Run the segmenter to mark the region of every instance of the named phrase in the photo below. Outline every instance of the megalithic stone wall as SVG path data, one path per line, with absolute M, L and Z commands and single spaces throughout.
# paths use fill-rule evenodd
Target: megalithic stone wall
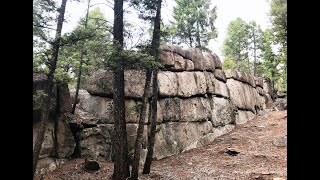
M 217 55 L 194 48 L 183 49 L 177 46 L 167 46 L 162 46 L 161 61 L 165 68 L 158 73 L 158 81 L 159 89 L 157 130 L 155 140 L 154 158 L 159 159 L 211 143 L 217 137 L 229 132 L 234 128 L 236 124 L 240 124 L 252 119 L 258 112 L 266 107 L 265 92 L 262 78 L 252 76 L 248 74 L 232 70 L 223 71 L 219 57 Z M 87 82 L 87 91 L 80 92 L 80 101 L 76 113 L 80 115 L 81 123 L 86 124 L 86 128 L 83 131 L 81 143 L 81 156 L 112 160 L 112 155 L 111 135 L 113 128 L 113 118 L 112 114 L 113 102 L 112 96 L 113 88 L 113 73 L 109 70 L 99 70 L 90 77 Z M 145 82 L 145 72 L 136 70 L 127 70 L 125 73 L 125 94 L 127 130 L 129 149 L 129 154 L 132 156 L 139 116 L 138 110 L 142 95 Z M 148 120 L 146 117 L 143 145 L 143 150 L 141 158 L 145 158 L 147 137 Z

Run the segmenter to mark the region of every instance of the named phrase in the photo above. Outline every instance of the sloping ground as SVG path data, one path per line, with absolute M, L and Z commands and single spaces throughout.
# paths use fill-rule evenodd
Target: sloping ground
M 150 175 L 140 175 L 141 180 L 153 179 L 174 180 L 245 180 L 256 179 L 263 180 L 282 179 L 287 179 L 287 149 L 286 145 L 287 125 L 287 111 L 269 111 L 262 115 L 242 125 L 237 125 L 235 129 L 230 133 L 219 137 L 210 145 L 196 149 L 157 161 L 153 161 Z M 68 162 L 56 170 L 48 174 L 43 178 L 46 180 L 55 180 L 59 179 L 68 180 L 74 179 L 81 180 L 97 179 L 102 180 L 110 179 L 112 174 L 113 164 L 104 162 L 99 162 L 102 168 L 96 172 L 85 172 L 82 168 L 85 159 L 76 159 Z M 239 154 L 233 156 L 226 153 L 229 150 L 239 152 Z

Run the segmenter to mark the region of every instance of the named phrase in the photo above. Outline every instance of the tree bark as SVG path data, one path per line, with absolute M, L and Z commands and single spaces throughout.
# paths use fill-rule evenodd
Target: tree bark
M 140 113 L 139 124 L 137 132 L 136 142 L 135 143 L 134 158 L 132 166 L 131 178 L 129 179 L 133 180 L 137 180 L 138 178 L 139 168 L 140 154 L 142 143 L 142 139 L 144 128 L 144 123 L 146 115 L 146 110 L 148 98 L 150 95 L 150 89 L 152 72 L 151 70 L 147 70 L 146 75 L 146 79 L 145 84 L 143 97 L 142 101 L 142 105 Z
M 198 48 L 201 48 L 200 35 L 199 30 L 200 32 L 199 28 L 199 25 L 197 21 L 197 30 L 196 39 L 198 44 Z
M 114 106 L 113 110 L 114 120 L 114 133 L 113 144 L 116 151 L 115 156 L 114 170 L 113 177 L 114 180 L 124 180 L 130 176 L 128 157 L 128 151 L 126 130 L 125 111 L 125 105 L 124 82 L 124 67 L 121 66 L 114 70 L 114 93 L 113 98 Z M 121 52 L 123 47 L 123 0 L 115 0 L 114 5 L 114 22 L 113 33 L 114 37 L 113 42 L 115 47 L 117 51 Z
M 145 163 L 144 165 L 143 174 L 149 174 L 153 156 L 153 151 L 155 136 L 156 131 L 157 111 L 158 90 L 157 76 L 158 72 L 159 71 L 155 70 L 152 77 L 153 82 L 152 93 L 153 94 L 151 104 L 151 111 L 152 109 L 151 118 L 150 131 L 148 135 L 148 150 Z M 157 10 L 155 19 L 153 35 L 152 42 L 151 46 L 155 53 L 155 60 L 158 61 L 159 57 L 159 49 L 158 51 L 160 40 L 160 30 L 161 12 L 161 8 L 162 0 L 158 0 L 157 3 Z
M 50 63 L 50 70 L 48 76 L 47 83 L 47 87 L 45 91 L 47 95 L 44 102 L 44 105 L 41 117 L 40 127 L 36 137 L 34 149 L 33 154 L 33 178 L 35 174 L 41 148 L 44 138 L 45 131 L 49 120 L 49 115 L 50 101 L 52 97 L 52 89 L 54 84 L 53 82 L 56 66 L 58 59 L 58 55 L 60 46 L 61 38 L 61 33 L 64 19 L 65 11 L 67 0 L 62 0 L 59 12 L 57 27 L 56 31 L 55 40 L 52 49 L 52 59 Z
M 189 44 L 189 45 L 192 49 L 193 45 L 192 47 L 192 41 L 191 30 L 189 28 L 188 30 Z
M 72 108 L 72 112 L 70 113 L 74 114 L 75 112 L 78 96 L 79 91 L 80 87 L 81 80 L 82 68 L 83 62 L 84 46 L 85 42 L 83 42 L 81 46 L 80 63 L 79 67 L 79 71 L 78 75 L 77 82 L 76 92 L 73 105 Z M 89 14 L 90 2 L 92 0 L 89 0 L 88 3 L 86 17 L 85 21 L 85 25 L 84 26 L 86 30 L 88 19 Z
M 256 47 L 257 49 L 256 44 L 256 40 L 254 31 L 255 31 L 253 28 L 253 36 L 254 50 L 254 77 L 256 74 Z

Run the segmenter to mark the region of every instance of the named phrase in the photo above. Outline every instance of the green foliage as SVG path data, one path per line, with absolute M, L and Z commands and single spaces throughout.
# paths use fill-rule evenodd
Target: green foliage
M 140 19 L 144 19 L 142 20 L 153 22 L 156 15 L 156 7 L 157 1 L 153 0 L 130 0 L 131 5 L 137 10 L 138 10 L 139 14 L 138 14 Z
M 222 66 L 223 70 L 229 69 L 233 69 L 236 68 L 236 62 L 234 60 L 230 59 L 225 59 L 223 62 Z
M 174 9 L 173 16 L 176 22 L 174 23 L 175 25 L 170 27 L 170 30 L 175 32 L 174 34 L 179 38 L 181 42 L 187 44 L 191 47 L 197 47 L 202 49 L 206 49 L 206 47 L 211 39 L 215 39 L 217 36 L 217 32 L 214 23 L 217 17 L 216 11 L 216 7 L 210 8 L 210 0 L 176 0 L 177 5 Z
M 272 0 L 271 3 L 270 13 L 272 25 L 272 29 L 275 34 L 275 39 L 277 43 L 281 43 L 284 47 L 286 47 L 287 41 L 287 0 Z
M 155 61 L 154 57 L 145 52 L 125 51 L 118 51 L 114 49 L 112 54 L 108 60 L 106 62 L 106 67 L 114 69 L 120 68 L 129 69 L 146 69 L 155 70 L 163 67 L 160 63 Z
M 229 59 L 234 61 L 236 63 L 236 67 L 234 68 L 241 70 L 250 71 L 250 67 L 245 63 L 249 61 L 249 51 L 250 41 L 249 30 L 250 26 L 245 21 L 240 18 L 238 18 L 235 20 L 230 22 L 228 26 L 226 39 L 225 39 L 223 43 L 222 52 L 225 58 L 225 59 Z
M 35 95 L 33 95 L 33 107 L 36 109 L 40 109 L 43 105 L 44 101 L 47 96 L 47 94 L 43 91 L 45 90 L 37 90 Z

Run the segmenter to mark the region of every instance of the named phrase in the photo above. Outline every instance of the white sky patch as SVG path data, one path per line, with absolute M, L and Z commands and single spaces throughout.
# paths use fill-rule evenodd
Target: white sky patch
M 216 26 L 218 33 L 218 38 L 209 42 L 209 48 L 219 56 L 222 61 L 224 59 L 221 52 L 223 41 L 226 37 L 226 32 L 228 24 L 232 21 L 239 17 L 248 23 L 249 21 L 255 20 L 257 24 L 261 26 L 262 30 L 270 27 L 271 25 L 268 14 L 270 7 L 270 2 L 267 0 L 211 0 L 212 4 L 217 6 L 217 18 L 214 24 Z M 82 2 L 68 1 L 65 16 L 67 21 L 68 22 L 64 23 L 62 33 L 70 32 L 74 29 L 78 22 L 80 17 L 84 17 L 86 12 L 87 4 L 87 0 L 80 0 Z M 165 24 L 169 24 L 169 20 L 173 20 L 172 14 L 175 1 L 173 0 L 164 0 L 162 6 L 162 12 L 161 16 Z M 92 9 L 99 6 L 104 14 L 107 20 L 113 22 L 113 10 L 105 4 L 101 4 L 90 7 Z M 142 21 L 138 19 L 137 14 L 132 13 L 124 16 L 127 21 L 141 23 Z M 106 0 L 91 0 L 91 4 L 106 3 Z M 145 24 L 140 24 L 141 27 L 146 27 L 147 23 L 143 23 Z M 61 0 L 58 0 L 57 6 L 60 6 Z M 113 3 L 113 0 L 109 0 L 109 2 Z

